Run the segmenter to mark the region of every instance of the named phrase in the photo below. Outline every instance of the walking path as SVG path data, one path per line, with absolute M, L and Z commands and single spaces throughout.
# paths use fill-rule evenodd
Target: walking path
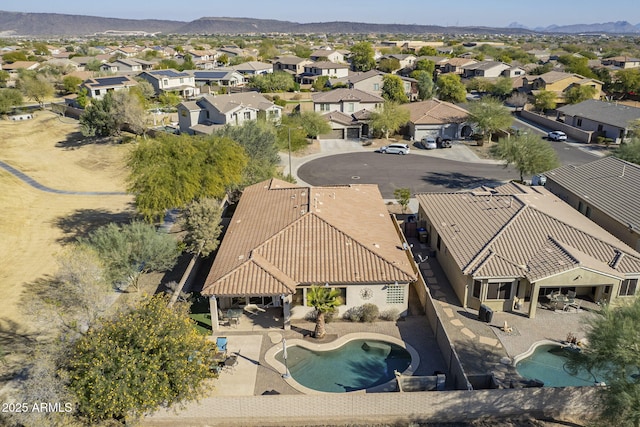
M 68 195 L 91 196 L 117 196 L 126 195 L 129 193 L 123 192 L 101 192 L 97 191 L 93 192 L 74 191 L 54 189 L 46 186 L 38 182 L 34 179 L 24 173 L 4 162 L 0 160 L 0 168 L 10 173 L 19 179 L 32 187 L 45 192 L 57 194 Z

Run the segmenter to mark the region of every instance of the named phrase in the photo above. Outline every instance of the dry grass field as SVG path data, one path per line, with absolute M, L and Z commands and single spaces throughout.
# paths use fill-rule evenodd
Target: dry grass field
M 54 273 L 56 269 L 55 257 L 66 244 L 97 225 L 126 218 L 132 211 L 132 197 L 127 195 L 100 195 L 96 196 L 55 194 L 35 189 L 7 172 L 0 169 L 0 293 L 4 296 L 0 319 L 23 320 L 20 299 L 23 288 L 38 278 Z M 131 146 L 125 145 L 99 144 L 85 144 L 77 123 L 70 119 L 61 119 L 48 112 L 37 112 L 34 120 L 19 122 L 0 120 L 0 159 L 49 188 L 72 191 L 124 192 L 126 173 L 123 160 Z

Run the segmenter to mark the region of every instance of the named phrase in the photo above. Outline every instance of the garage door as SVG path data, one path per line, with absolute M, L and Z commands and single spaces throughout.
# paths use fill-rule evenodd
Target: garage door
M 358 128 L 348 128 L 347 131 L 347 139 L 359 139 L 360 137 L 360 129 Z
M 320 139 L 344 139 L 344 129 L 335 129 L 330 132 L 329 133 L 320 135 Z

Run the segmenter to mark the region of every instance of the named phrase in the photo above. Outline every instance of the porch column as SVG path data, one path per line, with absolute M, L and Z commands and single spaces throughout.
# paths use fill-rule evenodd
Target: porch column
M 283 324 L 284 330 L 290 330 L 291 328 L 291 314 L 290 310 L 292 299 L 292 295 L 288 294 L 290 295 L 285 295 L 283 298 Z
M 213 295 L 209 297 L 209 302 L 211 319 L 212 329 L 212 334 L 215 334 L 218 329 L 219 329 L 218 308 L 216 297 L 217 296 Z
M 530 303 L 529 314 L 529 318 L 534 318 L 535 316 L 538 301 L 539 297 L 539 293 L 540 287 L 537 283 L 533 283 L 533 287 L 531 292 Z

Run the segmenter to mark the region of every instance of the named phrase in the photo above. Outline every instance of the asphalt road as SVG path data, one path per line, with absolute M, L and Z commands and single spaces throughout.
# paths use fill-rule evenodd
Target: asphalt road
M 571 143 L 576 141 L 568 140 L 567 143 L 558 141 L 549 141 L 552 146 L 558 155 L 559 160 L 562 165 L 567 165 L 572 164 L 577 166 L 596 160 L 598 157 L 582 149 L 578 148 L 578 146 L 585 146 L 585 143 L 576 143 L 576 145 L 572 145 Z M 530 124 L 515 116 L 513 126 L 514 127 L 546 137 L 547 133 L 553 129 L 548 130 L 539 128 L 537 125 Z
M 514 169 L 495 164 L 469 163 L 416 154 L 400 155 L 383 154 L 372 152 L 357 152 L 324 157 L 302 164 L 296 174 L 304 181 L 312 185 L 333 185 L 357 183 L 362 184 L 377 184 L 384 198 L 394 199 L 393 191 L 398 188 L 409 188 L 412 193 L 454 191 L 485 185 L 495 186 L 512 179 L 519 179 L 519 173 Z

